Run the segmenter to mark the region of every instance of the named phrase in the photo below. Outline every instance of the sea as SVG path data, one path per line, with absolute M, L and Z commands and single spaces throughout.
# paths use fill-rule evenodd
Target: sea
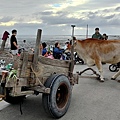
M 41 40 L 41 42 L 46 42 L 48 46 L 49 45 L 54 46 L 55 42 L 59 42 L 62 47 L 66 44 L 64 43 L 72 39 L 71 35 L 42 35 Z M 26 42 L 29 46 L 31 48 L 35 48 L 36 39 L 36 35 L 18 35 L 17 38 L 18 44 L 20 48 L 23 46 L 23 40 L 26 40 Z M 120 35 L 108 35 L 108 39 L 111 40 L 120 40 Z M 86 35 L 75 35 L 76 38 L 80 40 L 82 40 L 86 39 Z M 8 38 L 6 44 L 5 48 L 10 48 L 10 38 Z M 2 43 L 2 39 L 0 37 L 0 44 Z M 88 38 L 91 38 L 92 35 L 89 35 Z

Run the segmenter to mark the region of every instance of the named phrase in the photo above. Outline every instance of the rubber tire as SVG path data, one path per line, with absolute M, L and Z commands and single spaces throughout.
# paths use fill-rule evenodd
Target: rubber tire
M 45 86 L 51 88 L 51 90 L 50 94 L 43 94 L 42 98 L 43 106 L 48 115 L 54 117 L 52 118 L 57 118 L 57 119 L 62 117 L 67 111 L 70 105 L 71 99 L 71 92 L 72 94 L 71 89 L 70 83 L 68 79 L 65 75 L 60 75 L 54 74 L 56 75 L 52 75 L 50 78 L 49 77 L 45 83 Z M 56 94 L 60 84 L 63 83 L 67 86 L 68 90 L 68 98 L 66 104 L 65 103 L 64 107 L 60 108 L 57 106 L 56 99 Z
M 118 68 L 117 65 L 112 64 L 110 65 L 109 66 L 109 70 L 112 72 L 116 72 Z M 114 68 L 114 69 L 113 70 L 113 68 Z
M 6 98 L 5 96 L 4 101 L 5 101 L 11 104 L 17 104 L 23 101 L 25 97 L 25 94 L 24 96 L 14 97 L 13 97 L 9 95 L 10 91 L 10 89 L 9 88 L 5 88 L 4 89 L 5 85 L 2 86 L 1 84 L 1 92 L 2 94 L 6 94 Z M 3 91 L 6 91 L 6 93 L 3 93 Z M 4 90 L 5 89 L 7 90 Z
M 6 96 L 4 100 L 5 101 L 11 104 L 17 104 L 23 101 L 25 97 L 25 95 L 23 96 L 13 97 L 9 95 L 10 92 L 7 88 L 6 90 Z

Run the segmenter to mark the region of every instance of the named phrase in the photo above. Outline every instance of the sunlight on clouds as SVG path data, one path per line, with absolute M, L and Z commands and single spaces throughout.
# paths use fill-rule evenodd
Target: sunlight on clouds
M 58 3 L 56 3 L 48 6 L 51 8 L 52 8 L 53 13 L 52 16 L 59 16 L 59 14 L 56 14 L 57 12 L 62 11 L 65 9 L 69 8 L 70 7 L 74 7 L 85 4 L 90 0 L 67 0 L 63 3 L 64 2 Z M 68 18 L 74 18 L 72 17 L 79 19 L 83 17 L 83 18 L 85 17 L 81 14 L 80 13 L 82 12 L 74 11 L 66 15 Z
M 68 7 L 73 7 L 87 3 L 89 0 L 67 0 L 64 2 L 52 4 L 49 6 L 53 8 L 53 11 L 57 12 L 58 11 L 62 10 Z
M 77 13 L 72 13 L 67 15 L 68 18 L 77 18 L 78 19 L 83 18 L 84 20 L 85 15 L 84 15 L 80 13 L 76 12 Z
M 62 26 L 66 26 L 66 24 L 59 24 L 61 25 L 56 25 L 60 27 Z
M 42 21 L 28 21 L 30 22 L 26 22 L 29 23 L 42 23 Z
M 13 26 L 17 23 L 18 23 L 20 22 L 11 21 L 9 22 L 2 22 L 1 21 L 0 26 Z M 39 23 L 39 24 L 43 22 L 41 21 L 30 21 L 25 23 Z
M 104 17 L 108 17 L 115 14 L 117 16 L 119 16 L 119 12 L 114 10 L 116 9 L 114 8 L 119 7 L 117 4 L 117 6 L 107 7 L 100 8 L 98 11 L 98 9 L 88 10 L 79 10 L 68 15 L 68 17 L 73 17 L 74 16 L 76 18 L 83 18 L 81 19 L 86 20 L 90 17 L 89 13 L 92 14 L 91 18 L 93 15 L 97 16 L 101 17 L 99 16 Z
M 83 30 L 87 28 L 79 27 L 74 28 L 77 30 Z
M 72 6 L 75 6 L 85 4 L 88 0 L 68 0 L 68 3 Z M 70 4 L 69 2 L 70 1 Z
M 8 22 L 2 22 L 1 21 L 0 26 L 12 26 L 18 22 L 12 21 Z

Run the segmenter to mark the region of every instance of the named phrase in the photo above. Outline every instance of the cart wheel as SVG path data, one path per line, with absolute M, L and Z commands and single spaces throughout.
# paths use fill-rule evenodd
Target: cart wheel
M 117 65 L 112 64 L 110 65 L 109 66 L 109 70 L 112 72 L 116 72 L 118 67 L 117 66 Z
M 68 79 L 65 75 L 60 75 L 54 74 L 56 75 L 53 75 L 49 78 L 48 79 L 45 84 L 45 86 L 51 88 L 51 90 L 50 94 L 43 94 L 42 99 L 43 105 L 46 112 L 51 116 L 55 118 L 59 118 L 63 116 L 67 111 L 69 107 L 71 99 L 71 88 L 70 83 Z
M 17 104 L 21 102 L 22 102 L 25 97 L 26 96 L 23 96 L 13 97 L 9 95 L 10 91 L 9 89 L 6 89 L 6 97 L 4 99 L 5 101 L 11 104 Z
M 5 101 L 11 104 L 16 104 L 21 102 L 25 97 L 26 96 L 13 97 L 9 95 L 10 91 L 10 89 L 6 88 L 5 89 L 5 84 L 2 84 L 1 87 L 1 92 L 2 94 L 6 94 L 6 98 L 5 96 L 4 101 Z

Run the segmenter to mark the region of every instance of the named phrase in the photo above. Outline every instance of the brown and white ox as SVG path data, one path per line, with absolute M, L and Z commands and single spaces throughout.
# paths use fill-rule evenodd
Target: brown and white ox
M 100 80 L 103 81 L 104 81 L 103 75 L 102 62 L 107 63 L 114 64 L 120 62 L 120 40 L 101 40 L 90 38 L 89 38 L 85 40 L 76 40 L 74 47 L 75 50 L 78 54 L 85 62 L 89 67 L 95 65 L 98 69 L 100 73 Z M 116 79 L 120 74 L 120 69 L 113 77 L 112 75 L 112 79 Z

